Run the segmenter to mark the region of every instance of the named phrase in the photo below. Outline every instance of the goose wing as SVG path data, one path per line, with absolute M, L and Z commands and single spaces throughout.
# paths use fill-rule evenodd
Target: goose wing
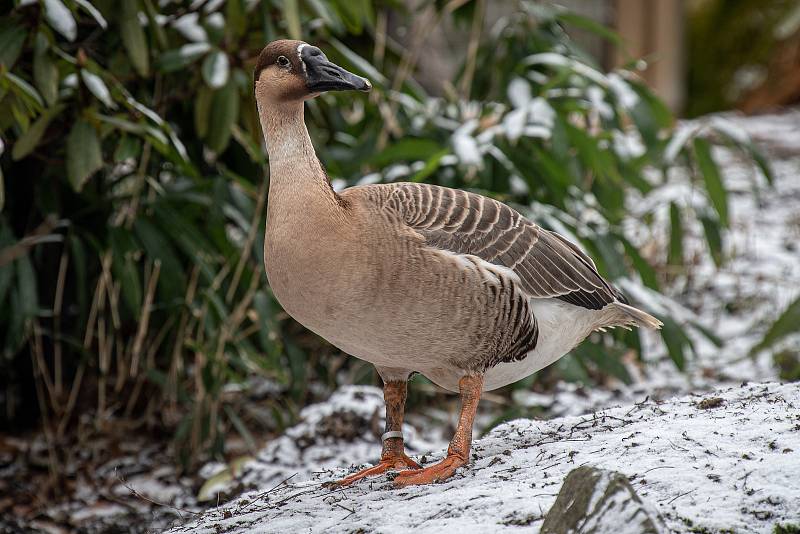
M 428 245 L 458 254 L 473 255 L 483 260 L 512 270 L 519 277 L 522 287 L 532 298 L 557 298 L 577 306 L 597 310 L 615 301 L 625 302 L 624 297 L 598 273 L 593 261 L 575 245 L 556 233 L 543 229 L 502 203 L 474 193 L 426 184 L 402 183 L 395 185 L 387 200 L 387 207 L 393 210 L 411 228 L 423 236 Z

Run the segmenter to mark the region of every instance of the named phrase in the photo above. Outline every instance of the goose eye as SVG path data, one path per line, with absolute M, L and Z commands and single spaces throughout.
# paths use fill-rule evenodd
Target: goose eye
M 290 61 L 284 56 L 282 55 L 278 57 L 277 62 L 279 66 L 284 67 L 284 68 L 290 66 Z

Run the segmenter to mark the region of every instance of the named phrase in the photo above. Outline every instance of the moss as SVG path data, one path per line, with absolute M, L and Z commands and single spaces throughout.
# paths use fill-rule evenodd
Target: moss
M 773 530 L 773 534 L 800 534 L 800 525 L 793 523 L 786 523 L 784 524 L 776 524 Z

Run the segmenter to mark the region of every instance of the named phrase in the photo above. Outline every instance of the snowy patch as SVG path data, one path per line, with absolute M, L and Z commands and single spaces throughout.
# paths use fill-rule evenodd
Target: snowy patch
M 711 403 L 693 395 L 659 403 L 648 401 L 578 417 L 566 417 L 548 421 L 516 420 L 497 427 L 474 444 L 472 464 L 442 484 L 396 490 L 386 475 L 343 489 L 327 489 L 321 484 L 345 475 L 350 471 L 329 463 L 303 482 L 287 473 L 283 479 L 266 478 L 258 491 L 247 493 L 225 507 L 208 512 L 198 520 L 170 531 L 174 533 L 340 531 L 385 532 L 505 532 L 527 524 L 534 533 L 552 504 L 565 476 L 577 466 L 590 465 L 626 474 L 639 495 L 657 508 L 671 530 L 684 532 L 692 528 L 698 531 L 771 532 L 775 524 L 800 522 L 800 384 L 771 384 L 739 386 L 714 392 Z M 336 406 L 358 402 L 364 415 L 379 405 L 377 389 L 347 389 L 329 405 L 318 405 L 307 417 L 318 422 L 336 411 Z M 296 444 L 303 431 L 284 437 Z M 440 460 L 445 450 L 439 450 L 426 464 Z M 326 447 L 332 452 L 339 449 L 333 440 Z M 352 397 L 357 391 L 365 396 L 360 400 Z

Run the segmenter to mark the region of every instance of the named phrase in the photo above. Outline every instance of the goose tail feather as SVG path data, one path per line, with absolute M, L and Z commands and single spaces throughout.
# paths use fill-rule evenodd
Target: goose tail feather
M 660 329 L 663 324 L 661 321 L 649 314 L 637 308 L 621 302 L 614 302 L 609 306 L 612 310 L 613 319 L 620 326 L 628 325 L 632 324 L 637 326 L 655 330 Z

